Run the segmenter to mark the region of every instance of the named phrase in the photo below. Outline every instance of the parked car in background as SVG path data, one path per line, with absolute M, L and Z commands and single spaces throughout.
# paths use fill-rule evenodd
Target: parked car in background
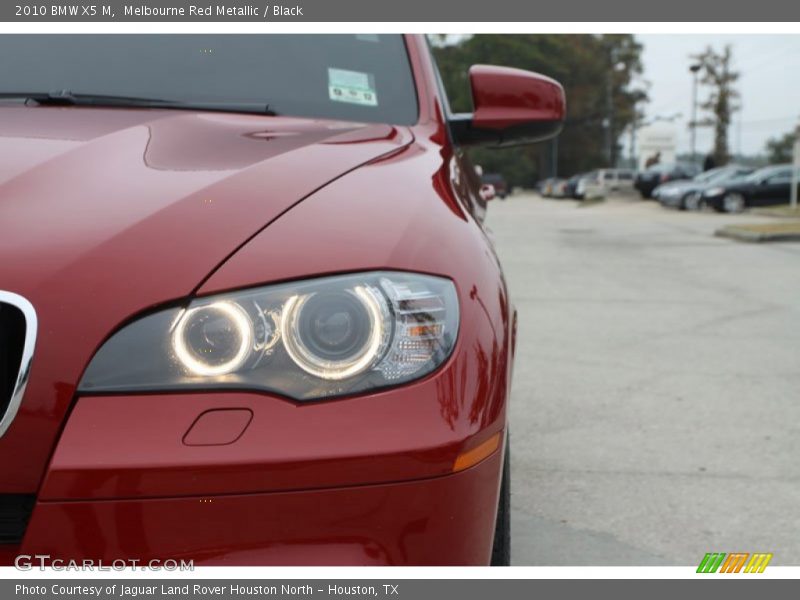
M 481 183 L 486 184 L 493 185 L 496 196 L 504 200 L 509 195 L 510 191 L 508 184 L 503 175 L 499 173 L 485 173 L 481 175 Z
M 538 194 L 543 197 L 546 197 L 551 185 L 552 178 L 546 178 L 539 181 L 536 185 L 535 189 Z
M 737 165 L 727 165 L 706 171 L 689 180 L 683 180 L 671 181 L 658 186 L 653 192 L 653 197 L 659 201 L 664 207 L 691 210 L 698 210 L 702 204 L 702 194 L 710 186 L 719 184 L 748 175 L 753 172 L 754 168 Z
M 583 179 L 582 192 L 583 196 L 588 198 L 595 197 L 605 197 L 612 193 L 624 193 L 633 191 L 634 178 L 635 176 L 633 171 L 628 169 L 600 169 L 593 172 L 588 176 Z
M 559 179 L 554 182 L 551 192 L 551 197 L 556 198 L 566 198 L 570 197 L 568 190 L 568 180 L 564 179 Z
M 575 191 L 573 197 L 577 199 L 582 199 L 586 198 L 586 193 L 587 187 L 591 181 L 597 178 L 597 171 L 592 171 L 579 176 L 575 187 Z
M 704 190 L 702 196 L 702 203 L 720 212 L 738 213 L 748 207 L 774 205 L 788 203 L 791 195 L 792 173 L 793 166 L 789 164 L 781 164 L 762 168 L 743 178 L 733 180 L 717 185 L 713 185 Z
M 696 165 L 688 163 L 666 163 L 653 166 L 639 173 L 635 179 L 634 186 L 640 193 L 643 198 L 651 198 L 654 190 L 660 185 L 671 181 L 691 179 L 700 173 L 701 169 Z
M 548 198 L 555 197 L 556 194 L 559 193 L 559 187 L 565 180 L 558 178 L 549 178 L 541 181 L 540 194 L 541 195 Z
M 577 199 L 583 199 L 583 194 L 578 192 L 578 188 L 580 184 L 581 179 L 585 178 L 590 174 L 586 173 L 581 173 L 572 176 L 567 180 L 565 190 L 566 197 Z

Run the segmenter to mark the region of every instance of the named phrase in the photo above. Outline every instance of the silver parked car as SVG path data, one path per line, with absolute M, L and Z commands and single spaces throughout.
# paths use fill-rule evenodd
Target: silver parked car
M 579 191 L 585 198 L 600 197 L 605 197 L 612 193 L 632 193 L 635 175 L 633 170 L 627 169 L 599 169 L 591 173 L 590 176 L 584 179 L 579 182 Z

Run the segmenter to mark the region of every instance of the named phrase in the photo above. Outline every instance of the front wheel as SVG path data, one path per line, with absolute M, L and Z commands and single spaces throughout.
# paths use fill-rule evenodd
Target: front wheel
M 684 201 L 684 206 L 687 211 L 695 211 L 693 212 L 702 211 L 704 208 L 705 204 L 700 193 L 692 193 L 687 195 Z
M 491 566 L 510 566 L 511 562 L 510 533 L 510 450 L 509 437 L 507 433 L 506 438 L 506 445 L 496 522 L 491 560 Z
M 744 196 L 739 193 L 727 193 L 723 199 L 723 208 L 725 212 L 732 213 L 739 213 L 743 211 L 746 206 L 746 202 Z

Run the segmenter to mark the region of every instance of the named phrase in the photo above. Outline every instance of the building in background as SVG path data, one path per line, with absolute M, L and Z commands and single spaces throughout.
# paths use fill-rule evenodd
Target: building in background
M 677 138 L 676 126 L 668 123 L 655 123 L 638 129 L 636 133 L 637 161 L 636 169 L 642 170 L 654 164 L 667 164 L 676 162 Z

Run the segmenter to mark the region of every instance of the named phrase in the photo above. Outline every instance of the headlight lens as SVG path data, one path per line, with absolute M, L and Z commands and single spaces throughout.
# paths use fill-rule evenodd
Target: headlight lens
M 377 272 L 324 278 L 197 299 L 187 307 L 168 309 L 142 318 L 118 331 L 103 345 L 89 365 L 78 389 L 84 393 L 153 391 L 195 388 L 223 388 L 265 390 L 304 400 L 356 393 L 406 382 L 426 375 L 443 363 L 454 348 L 459 323 L 457 295 L 453 283 L 448 279 L 407 273 Z
M 245 312 L 235 303 L 224 301 L 191 309 L 179 319 L 172 335 L 173 348 L 175 355 L 188 371 L 196 375 L 207 376 L 223 375 L 233 372 L 245 362 L 252 349 L 252 328 Z
M 372 366 L 385 350 L 389 331 L 388 308 L 384 299 L 370 287 L 357 286 L 349 290 L 293 296 L 286 301 L 282 313 L 280 329 L 286 352 L 300 368 L 312 375 L 325 379 L 334 380 L 345 379 L 358 375 Z

